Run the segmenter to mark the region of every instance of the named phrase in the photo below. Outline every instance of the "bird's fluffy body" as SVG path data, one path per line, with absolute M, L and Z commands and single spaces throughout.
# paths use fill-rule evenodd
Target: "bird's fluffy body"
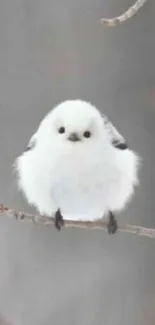
M 18 181 L 19 187 L 24 193 L 29 203 L 35 206 L 42 215 L 47 215 L 53 217 L 56 211 L 60 208 L 64 219 L 79 220 L 94 220 L 102 218 L 110 211 L 118 211 L 124 208 L 131 198 L 134 191 L 134 187 L 138 184 L 137 174 L 139 159 L 137 155 L 129 149 L 121 150 L 112 145 L 112 137 L 106 124 L 104 118 L 96 108 L 89 103 L 79 100 L 70 100 L 60 104 L 46 116 L 40 124 L 38 129 L 30 141 L 30 150 L 24 152 L 16 161 L 16 168 L 18 172 Z M 68 140 L 69 135 L 73 133 L 77 133 L 81 141 L 73 142 Z M 88 129 L 92 135 L 90 138 L 84 138 L 83 134 Z M 64 134 L 59 134 L 58 129 L 62 126 L 66 128 Z M 123 138 L 116 130 L 117 138 L 122 140 Z

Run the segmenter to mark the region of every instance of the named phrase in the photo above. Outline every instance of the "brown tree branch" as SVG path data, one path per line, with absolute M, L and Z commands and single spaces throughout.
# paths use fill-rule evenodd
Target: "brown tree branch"
M 118 24 L 120 24 L 127 20 L 128 20 L 134 16 L 139 10 L 147 1 L 148 0 L 137 0 L 128 10 L 121 15 L 116 17 L 111 18 L 113 19 L 103 18 L 101 19 L 101 23 L 108 27 L 114 27 Z
M 54 224 L 54 219 L 46 216 L 28 214 L 23 212 L 18 212 L 12 209 L 10 209 L 2 204 L 0 204 L 0 215 L 2 216 L 6 216 L 20 221 L 24 221 L 38 224 L 43 225 Z M 85 222 L 81 221 L 75 221 L 65 220 L 65 227 L 70 228 L 78 228 L 97 229 L 101 229 L 106 230 L 107 228 L 107 222 L 106 220 L 102 220 L 93 222 L 89 221 Z M 141 236 L 145 236 L 151 238 L 155 238 L 155 229 L 144 228 L 139 226 L 131 225 L 126 224 L 126 225 L 118 227 L 118 231 L 121 232 L 131 233 L 136 234 Z

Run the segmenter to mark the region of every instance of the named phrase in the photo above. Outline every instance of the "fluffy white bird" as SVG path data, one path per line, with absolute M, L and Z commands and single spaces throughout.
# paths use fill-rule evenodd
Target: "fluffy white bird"
M 102 116 L 98 109 L 89 103 L 81 100 L 69 100 L 61 103 L 46 115 L 40 124 L 36 132 L 29 141 L 27 148 L 22 155 L 17 158 L 15 164 L 18 175 L 18 184 L 19 188 L 24 193 L 29 204 L 35 206 L 41 215 L 55 216 L 55 226 L 59 231 L 63 225 L 65 219 L 72 220 L 92 221 L 103 218 L 105 216 L 109 216 L 108 227 L 108 233 L 111 234 L 115 233 L 117 229 L 117 222 L 113 213 L 122 210 L 131 198 L 135 187 L 138 183 L 138 177 L 137 175 L 139 163 L 139 156 L 129 149 L 123 137 L 116 129 L 106 116 Z

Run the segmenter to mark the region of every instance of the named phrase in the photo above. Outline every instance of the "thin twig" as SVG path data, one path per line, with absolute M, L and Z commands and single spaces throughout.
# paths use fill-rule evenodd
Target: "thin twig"
M 118 24 L 120 24 L 127 20 L 128 20 L 134 16 L 139 10 L 147 1 L 148 0 L 137 0 L 132 6 L 128 8 L 128 10 L 121 15 L 119 16 L 111 18 L 113 19 L 103 18 L 101 19 L 101 23 L 108 27 L 114 27 Z
M 2 204 L 0 204 L 0 215 L 2 216 L 6 216 L 20 221 L 24 221 L 38 224 L 45 225 L 54 224 L 54 218 L 52 218 L 45 216 L 28 214 L 23 212 L 18 212 L 5 206 Z M 106 220 L 94 221 L 96 222 L 86 221 L 87 222 L 79 221 L 65 220 L 65 227 L 70 228 L 78 228 L 97 229 L 101 229 L 106 230 L 107 228 L 107 222 Z M 126 225 L 118 227 L 118 231 L 123 232 L 136 234 L 141 236 L 145 236 L 151 238 L 155 238 L 155 229 L 144 228 L 140 226 L 130 225 L 126 224 Z

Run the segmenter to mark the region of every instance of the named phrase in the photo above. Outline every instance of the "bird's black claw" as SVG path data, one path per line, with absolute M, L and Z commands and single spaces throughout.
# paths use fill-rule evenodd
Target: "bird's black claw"
M 113 214 L 111 213 L 113 212 L 110 212 L 109 217 L 108 225 L 107 226 L 108 234 L 115 234 L 118 228 L 116 219 L 115 218 Z
M 60 231 L 63 226 L 64 226 L 64 222 L 63 218 L 59 209 L 58 209 L 55 215 L 55 226 L 58 231 Z

